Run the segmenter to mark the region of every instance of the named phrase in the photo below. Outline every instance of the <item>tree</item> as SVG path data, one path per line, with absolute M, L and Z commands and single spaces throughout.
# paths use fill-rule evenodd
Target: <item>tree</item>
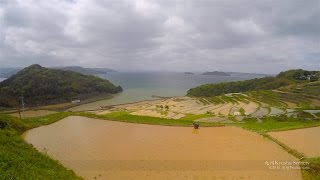
M 318 77 L 314 75 L 312 76 L 310 76 L 310 82 L 313 82 L 318 81 Z

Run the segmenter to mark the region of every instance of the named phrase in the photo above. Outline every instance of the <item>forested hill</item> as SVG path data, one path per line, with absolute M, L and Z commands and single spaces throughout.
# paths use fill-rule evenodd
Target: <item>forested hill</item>
M 302 87 L 308 84 L 309 82 L 318 81 L 320 77 L 320 71 L 307 71 L 300 69 L 295 70 L 291 70 L 279 73 L 276 77 L 270 77 L 258 78 L 249 80 L 233 82 L 226 82 L 214 84 L 208 84 L 199 86 L 188 90 L 187 94 L 188 96 L 205 97 L 220 95 L 230 93 L 234 93 L 250 91 L 255 90 L 272 90 L 280 88 L 289 87 L 295 87 L 295 85 L 300 84 Z M 319 88 L 320 90 L 320 85 Z
M 75 98 L 85 98 L 96 95 L 109 93 L 113 94 L 123 91 L 120 86 L 116 86 L 109 81 L 95 76 L 84 75 L 76 72 L 54 69 L 50 69 L 42 67 L 39 65 L 32 65 L 20 71 L 16 74 L 0 83 L 0 106 L 14 106 L 18 101 L 21 96 L 24 96 L 25 101 L 28 105 L 43 104 L 47 104 L 55 102 L 63 102 L 71 100 Z

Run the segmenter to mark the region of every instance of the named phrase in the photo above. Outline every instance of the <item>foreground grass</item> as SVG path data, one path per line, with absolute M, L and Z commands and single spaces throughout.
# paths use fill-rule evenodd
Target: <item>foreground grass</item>
M 65 180 L 74 179 L 81 179 L 80 177 L 76 176 L 74 172 L 65 168 L 57 161 L 53 160 L 48 156 L 39 152 L 33 147 L 25 142 L 21 137 L 21 133 L 29 129 L 48 124 L 55 122 L 71 114 L 69 113 L 60 113 L 51 115 L 41 118 L 31 118 L 22 120 L 8 115 L 0 114 L 0 179 L 67 179 Z
M 71 115 L 73 115 L 76 113 L 68 112 L 59 112 L 61 113 L 57 113 L 41 117 L 30 118 L 26 118 L 21 120 L 25 126 L 27 130 L 30 129 L 35 128 L 41 126 L 50 124 L 60 120 Z
M 304 159 L 303 162 L 308 162 L 310 163 L 309 168 L 311 169 L 303 169 L 301 170 L 302 174 L 304 180 L 319 180 L 320 178 L 320 157 L 316 158 L 312 158 Z

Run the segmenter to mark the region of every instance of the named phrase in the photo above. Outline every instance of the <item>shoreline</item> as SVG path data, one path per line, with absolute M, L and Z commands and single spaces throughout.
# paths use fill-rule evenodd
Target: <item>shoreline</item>
M 25 108 L 24 111 L 41 110 L 50 110 L 59 112 L 68 111 L 72 108 L 86 104 L 87 104 L 103 100 L 106 100 L 114 98 L 114 95 L 112 94 L 101 94 L 99 95 L 93 96 L 83 100 L 79 103 L 77 103 L 73 104 L 69 102 L 65 102 L 54 104 L 50 104 L 37 107 L 36 106 L 28 107 Z M 21 110 L 20 109 L 14 108 L 2 108 L 4 109 L 0 109 L 0 113 L 10 114 L 13 113 L 17 113 Z
M 78 104 L 78 105 L 67 109 L 68 111 L 77 112 L 85 112 L 101 110 L 107 110 L 109 109 L 117 106 L 128 105 L 136 104 L 137 103 L 150 102 L 158 100 L 165 100 L 173 98 L 186 97 L 184 96 L 171 96 L 167 97 L 152 95 L 151 98 L 153 99 L 138 100 L 138 101 L 123 103 L 119 103 L 111 105 L 101 106 L 97 109 L 93 109 L 79 110 L 71 110 L 69 109 L 74 108 L 82 105 L 96 102 L 105 100 L 109 100 L 107 99 L 103 99 L 90 102 L 82 104 Z M 114 96 L 111 98 L 110 99 L 114 98 Z

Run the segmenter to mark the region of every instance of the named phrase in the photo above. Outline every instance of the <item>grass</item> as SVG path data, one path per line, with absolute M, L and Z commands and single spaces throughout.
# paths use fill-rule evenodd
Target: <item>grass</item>
M 103 115 L 99 115 L 88 113 L 83 112 L 77 113 L 73 113 L 73 115 L 78 115 L 87 117 L 91 118 L 102 119 L 117 121 L 133 123 L 150 124 L 156 125 L 177 126 L 191 126 L 193 121 L 199 119 L 203 118 L 214 117 L 214 115 L 210 114 L 199 114 L 201 115 L 187 114 L 186 116 L 179 119 L 169 119 L 156 117 L 132 115 L 125 111 L 116 111 L 111 113 Z M 278 131 L 305 128 L 311 127 L 320 126 L 320 119 L 315 119 L 296 118 L 284 116 L 280 116 L 278 117 L 270 117 L 262 118 L 262 123 L 257 123 L 257 119 L 253 118 L 246 118 L 242 121 L 245 123 L 237 123 L 231 124 L 246 129 L 258 132 Z M 200 126 L 223 126 L 223 123 L 216 123 L 200 122 Z
M 239 110 L 239 111 L 243 117 L 245 114 L 245 110 L 241 107 Z
M 269 104 L 271 106 L 281 108 L 286 108 L 287 106 L 287 104 L 279 100 L 277 93 L 267 90 L 262 90 L 260 91 L 252 91 L 249 93 L 247 94 L 249 95 L 253 98 L 261 102 L 263 102 Z
M 188 115 L 185 117 L 177 120 L 173 119 L 169 119 L 156 117 L 142 116 L 132 115 L 125 111 L 117 111 L 108 114 L 102 115 L 98 115 L 84 112 L 76 114 L 77 115 L 83 116 L 91 118 L 101 119 L 117 121 L 124 122 L 132 123 L 149 124 L 155 125 L 174 126 L 192 126 L 192 122 L 196 119 L 202 118 L 205 117 L 212 117 L 212 115 Z M 223 126 L 222 124 L 218 123 L 200 123 L 202 122 L 198 123 L 202 126 Z
M 45 118 L 33 118 L 22 120 L 8 115 L 0 114 L 0 179 L 81 179 L 73 171 L 69 170 L 64 167 L 57 161 L 53 160 L 48 156 L 39 152 L 29 144 L 24 141 L 21 136 L 21 133 L 29 129 L 57 121 L 69 115 L 68 113 L 61 113 L 53 115 L 50 115 Z
M 218 104 L 222 104 L 225 102 L 222 100 L 221 99 L 219 96 L 215 96 L 213 97 L 208 97 L 207 100 L 212 103 L 216 105 Z
M 315 117 L 311 114 L 307 112 L 303 111 L 298 111 L 297 113 L 296 111 L 296 116 L 300 118 L 313 118 Z
M 199 119 L 211 117 L 215 117 L 210 113 L 206 113 L 208 114 L 197 114 L 199 115 L 191 114 L 186 114 L 186 116 L 179 119 L 180 120 L 193 121 Z
M 320 157 L 316 157 L 318 158 L 308 158 L 303 160 L 302 162 L 306 162 L 310 163 L 309 166 L 308 165 L 304 166 L 301 166 L 302 170 L 301 169 L 302 175 L 304 180 L 319 180 L 320 178 Z M 309 169 L 304 168 L 304 167 L 309 167 Z
M 248 118 L 244 119 L 245 123 L 241 123 L 235 124 L 245 129 L 246 129 L 259 132 L 278 131 L 288 130 L 304 128 L 319 126 L 320 126 L 320 120 L 315 120 L 317 119 L 311 120 L 306 120 L 298 118 L 278 117 L 269 117 L 265 118 L 262 118 L 262 122 L 257 124 L 257 120 L 254 118 Z
M 23 118 L 38 117 L 45 116 L 47 115 L 56 113 L 56 111 L 44 110 L 28 110 L 26 111 L 18 113 L 20 112 L 18 112 L 10 114 L 11 115 L 19 118 L 19 117 Z
M 233 97 L 225 96 L 227 95 L 223 95 L 222 94 L 221 99 L 227 103 L 238 104 L 238 102 L 236 100 L 235 101 Z
M 50 124 L 60 120 L 64 118 L 74 114 L 75 113 L 69 112 L 59 112 L 61 113 L 57 113 L 49 115 L 43 117 L 27 118 L 21 120 L 25 125 L 27 129 L 30 129 L 35 128 L 41 126 Z
M 300 85 L 300 88 L 302 88 L 298 91 L 296 90 L 297 86 L 294 86 L 284 87 L 283 90 L 291 92 L 295 92 L 301 94 L 307 94 L 307 95 L 319 97 L 320 91 L 319 87 L 320 83 L 320 81 L 316 81 L 316 82 L 305 83 Z
M 209 105 L 211 103 L 209 101 L 204 98 L 200 98 L 199 101 L 200 102 L 204 105 Z
M 274 92 L 272 93 L 276 94 L 279 99 L 286 102 L 290 102 L 294 103 L 300 107 L 300 108 L 304 108 L 308 109 L 312 108 L 310 106 L 311 100 L 307 97 L 301 94 L 297 93 L 292 93 L 278 92 Z
M 249 104 L 250 102 L 247 97 L 242 94 L 232 94 L 232 97 L 236 100 L 240 102 L 242 102 L 246 104 Z

